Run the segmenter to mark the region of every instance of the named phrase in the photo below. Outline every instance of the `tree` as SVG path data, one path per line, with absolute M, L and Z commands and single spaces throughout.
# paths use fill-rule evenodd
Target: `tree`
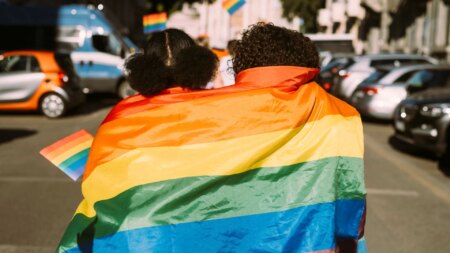
M 200 3 L 204 2 L 211 3 L 215 2 L 215 0 L 147 0 L 148 7 L 147 10 L 148 13 L 153 13 L 160 12 L 164 11 L 170 14 L 176 11 L 181 9 L 184 3 L 192 4 L 195 3 Z
M 316 21 L 318 10 L 325 7 L 325 0 L 281 0 L 282 5 L 283 9 L 283 16 L 287 18 L 290 22 L 294 17 L 301 17 L 304 21 L 304 27 L 306 33 L 317 33 L 318 29 L 317 21 Z

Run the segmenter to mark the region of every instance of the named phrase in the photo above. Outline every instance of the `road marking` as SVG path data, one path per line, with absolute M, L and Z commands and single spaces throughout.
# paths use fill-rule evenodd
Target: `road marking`
M 419 193 L 415 191 L 402 190 L 390 189 L 380 189 L 369 188 L 368 187 L 367 192 L 369 195 L 382 195 L 399 196 L 414 197 L 418 197 L 419 195 Z
M 67 178 L 61 178 L 43 177 L 1 177 L 0 180 L 0 182 L 16 182 L 20 183 L 33 182 L 59 182 L 68 183 L 73 182 L 73 181 Z
M 52 252 L 56 251 L 54 247 L 44 246 L 32 246 L 14 245 L 0 245 L 0 252 L 3 253 L 37 253 Z
M 371 137 L 366 134 L 364 137 L 366 141 L 365 142 L 369 148 L 382 157 L 394 165 L 395 167 L 411 177 L 411 178 L 424 187 L 431 191 L 434 195 L 442 200 L 446 203 L 450 205 L 450 192 L 446 191 L 444 186 L 439 186 L 440 184 L 433 179 L 414 164 L 408 161 L 397 156 L 392 155 L 393 153 L 379 144 Z

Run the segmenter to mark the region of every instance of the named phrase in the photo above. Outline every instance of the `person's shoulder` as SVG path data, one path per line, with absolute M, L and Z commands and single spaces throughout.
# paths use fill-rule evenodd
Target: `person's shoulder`
M 317 97 L 322 100 L 326 101 L 329 105 L 330 107 L 334 107 L 334 109 L 335 109 L 343 115 L 348 116 L 360 116 L 359 112 L 351 105 L 344 101 L 336 97 L 325 90 L 317 83 L 312 81 L 309 85 L 314 89 L 317 94 Z

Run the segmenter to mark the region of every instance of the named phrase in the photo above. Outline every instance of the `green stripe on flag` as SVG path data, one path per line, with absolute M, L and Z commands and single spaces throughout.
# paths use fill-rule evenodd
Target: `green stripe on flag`
M 59 167 L 63 169 L 63 170 L 67 169 L 70 165 L 76 162 L 84 157 L 88 156 L 90 149 L 90 147 L 89 147 L 77 153 L 64 161 L 60 164 L 57 166 Z

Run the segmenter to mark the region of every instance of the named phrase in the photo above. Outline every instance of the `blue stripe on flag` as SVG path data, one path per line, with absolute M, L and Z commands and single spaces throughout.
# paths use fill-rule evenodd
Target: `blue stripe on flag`
M 76 180 L 81 176 L 84 174 L 85 166 L 86 168 L 87 156 L 83 164 L 80 164 L 79 167 L 74 169 L 70 171 L 64 171 L 71 179 L 75 181 Z
M 158 31 L 165 30 L 166 28 L 166 23 L 158 23 L 156 24 L 155 24 L 144 26 L 144 32 L 147 33 Z
M 345 217 L 351 220 L 336 221 L 336 208 L 344 208 L 341 210 L 364 210 L 365 200 L 339 200 L 336 202 L 318 204 L 296 208 L 285 211 L 221 219 L 151 227 L 119 232 L 113 235 L 95 240 L 92 246 L 87 246 L 97 253 L 102 252 L 108 253 L 121 252 L 233 252 L 309 252 L 335 248 L 336 240 L 335 226 L 345 225 L 343 229 L 349 229 L 353 231 L 343 231 L 344 234 L 353 234 L 358 230 L 358 226 L 347 226 L 346 223 L 359 225 L 360 215 L 349 215 Z M 66 252 L 81 252 L 78 247 Z
M 227 10 L 228 11 L 230 15 L 232 15 L 242 7 L 246 2 L 243 0 L 242 1 L 238 1 L 237 3 Z
M 66 170 L 71 168 L 73 164 L 78 164 L 80 160 L 84 160 L 84 163 L 86 163 L 86 159 L 89 153 L 90 149 L 91 148 L 87 148 L 75 154 L 57 166 L 63 170 Z M 76 165 L 76 168 L 78 168 L 78 165 Z

